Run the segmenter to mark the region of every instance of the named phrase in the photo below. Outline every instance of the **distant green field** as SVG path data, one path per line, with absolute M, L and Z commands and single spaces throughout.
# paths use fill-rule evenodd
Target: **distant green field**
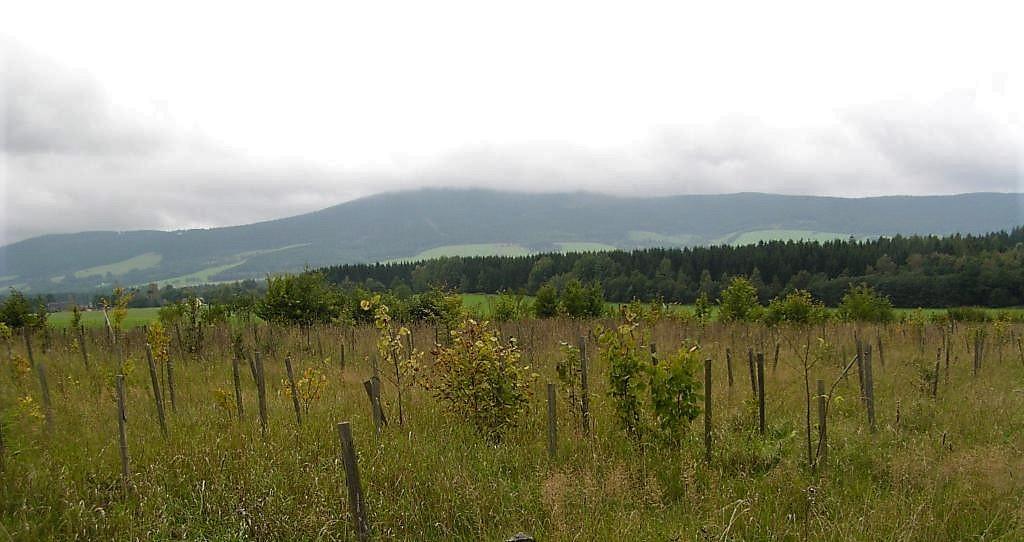
M 168 284 L 175 287 L 181 287 L 198 284 L 209 284 L 214 282 L 210 278 L 222 272 L 247 262 L 244 259 L 237 262 L 216 266 L 210 267 L 188 274 L 156 282 L 160 288 Z
M 522 245 L 514 244 L 505 244 L 494 243 L 490 244 L 476 244 L 448 245 L 434 248 L 423 251 L 414 256 L 411 260 L 416 260 L 429 259 L 450 256 L 459 256 L 464 257 L 497 255 L 504 256 L 519 256 L 532 254 L 530 250 Z
M 159 253 L 149 252 L 131 258 L 109 264 L 87 268 L 75 272 L 74 276 L 78 278 L 83 278 L 91 276 L 102 276 L 108 273 L 117 276 L 123 275 L 133 271 L 148 269 L 159 265 L 162 260 L 162 256 Z
M 129 309 L 123 325 L 128 328 L 143 326 L 156 319 L 160 308 L 133 308 Z M 85 327 L 104 327 L 104 319 L 102 311 L 98 310 L 82 312 L 82 322 Z M 70 324 L 72 317 L 71 311 L 54 312 L 49 315 L 49 323 L 56 328 L 65 328 Z
M 777 241 L 800 240 L 824 242 L 839 239 L 845 239 L 849 238 L 849 234 L 829 232 L 821 232 L 805 230 L 794 230 L 773 229 L 769 230 L 761 230 L 745 232 L 740 234 L 728 243 L 734 245 L 741 245 L 756 244 L 760 242 Z
M 603 243 L 589 242 L 560 242 L 554 244 L 559 247 L 559 252 L 595 252 L 615 250 L 618 248 L 617 247 Z

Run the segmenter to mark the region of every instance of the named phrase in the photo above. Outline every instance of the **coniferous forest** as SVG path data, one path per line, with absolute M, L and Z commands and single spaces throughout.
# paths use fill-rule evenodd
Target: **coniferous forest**
M 560 288 L 573 278 L 586 283 L 599 281 L 609 301 L 651 300 L 661 298 L 668 302 L 692 303 L 702 292 L 714 300 L 732 276 L 743 275 L 751 278 L 763 303 L 793 289 L 805 289 L 829 305 L 836 305 L 851 284 L 866 283 L 889 297 L 897 307 L 943 307 L 977 305 L 1000 307 L 1024 305 L 1024 226 L 1009 231 L 978 235 L 892 237 L 866 241 L 774 241 L 745 246 L 720 246 L 583 253 L 555 253 L 525 256 L 450 257 L 427 261 L 333 266 L 322 270 L 330 281 L 340 285 L 419 292 L 440 284 L 459 291 L 489 293 L 511 291 L 533 294 L 545 283 Z

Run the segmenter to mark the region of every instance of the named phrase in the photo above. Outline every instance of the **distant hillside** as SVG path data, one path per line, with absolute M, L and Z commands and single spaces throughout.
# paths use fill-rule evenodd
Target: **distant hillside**
M 525 254 L 543 251 L 573 251 L 662 246 L 671 247 L 754 242 L 773 239 L 822 239 L 917 234 L 980 233 L 1008 229 L 1024 223 L 1024 195 L 983 193 L 951 196 L 851 198 L 770 195 L 753 193 L 642 198 L 624 198 L 592 194 L 529 194 L 474 190 L 432 189 L 379 195 L 356 200 L 304 215 L 236 227 L 179 231 L 88 232 L 37 237 L 0 248 L 0 288 L 11 286 L 31 292 L 87 291 L 96 288 L 154 282 L 182 285 L 260 277 L 267 273 L 335 264 L 414 259 L 450 255 Z

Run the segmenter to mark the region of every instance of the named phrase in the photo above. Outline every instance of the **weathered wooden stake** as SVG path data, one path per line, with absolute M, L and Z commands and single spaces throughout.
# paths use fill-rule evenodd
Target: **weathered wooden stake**
M 40 361 L 35 367 L 40 384 L 43 408 L 44 409 L 46 429 L 48 433 L 53 431 L 54 418 L 53 409 L 48 383 L 46 377 L 44 364 Z
M 548 427 L 548 447 L 549 457 L 553 459 L 557 456 L 557 426 L 555 385 L 549 381 L 547 384 L 547 405 Z
M 712 359 L 705 359 L 704 364 L 704 427 L 705 457 L 707 462 L 711 462 L 713 449 L 712 436 Z
M 586 337 L 581 335 L 578 341 L 580 356 L 581 401 L 581 418 L 582 430 L 584 435 L 589 435 L 591 426 L 590 413 L 590 401 L 588 371 L 587 350 L 587 346 Z
M 356 530 L 359 542 L 364 542 L 370 540 L 370 531 L 366 511 L 366 507 L 362 492 L 362 488 L 358 469 L 357 460 L 351 429 L 349 422 L 342 422 L 337 424 L 338 431 L 341 448 L 342 460 L 344 465 L 350 510 L 351 520 Z
M 254 354 L 254 363 L 256 374 L 256 380 L 258 395 L 258 404 L 262 435 L 266 436 L 268 428 L 265 379 L 263 358 L 257 350 Z
M 118 374 L 116 378 L 118 413 L 119 441 L 119 447 L 121 463 L 121 478 L 123 491 L 127 494 L 130 474 L 129 467 L 129 460 L 126 430 L 125 378 L 123 374 Z
M 726 348 L 726 358 L 727 372 L 728 386 L 731 391 L 734 384 L 733 371 L 731 351 L 729 348 Z
M 827 452 L 828 448 L 827 439 L 827 410 L 825 386 L 824 380 L 818 378 L 817 383 L 817 402 L 819 433 L 818 451 L 815 462 L 815 467 L 827 461 Z
M 26 324 L 22 329 L 27 355 L 31 366 L 35 368 L 35 362 L 33 353 L 31 337 L 31 333 L 28 326 Z
M 766 432 L 765 392 L 764 371 L 765 360 L 763 353 L 757 353 L 757 373 L 759 416 L 759 431 L 763 436 Z
M 294 411 L 296 418 L 296 422 L 298 426 L 302 426 L 302 421 L 300 403 L 296 387 L 292 364 L 291 355 L 287 354 L 285 358 L 285 365 L 290 388 Z
M 151 383 L 160 426 L 162 434 L 166 438 L 168 434 L 162 397 L 157 369 L 153 358 L 151 345 L 146 343 L 146 352 L 149 370 L 151 377 Z
M 867 397 L 865 388 L 864 367 L 864 347 L 859 337 L 856 341 L 856 355 L 858 374 L 858 381 L 860 393 L 860 398 L 863 404 L 867 404 Z
M 651 358 L 652 365 L 656 366 L 658 365 L 657 348 L 655 342 L 651 342 L 649 346 Z
M 879 361 L 882 368 L 884 371 L 885 364 L 883 344 L 880 332 L 877 332 L 876 337 L 878 356 Z
M 748 349 L 748 366 L 750 375 L 750 379 L 752 388 L 752 395 L 757 398 L 758 392 L 758 383 L 756 371 L 755 364 L 754 354 L 752 349 Z
M 871 346 L 867 345 L 863 358 L 863 365 L 865 385 L 867 410 L 869 423 L 871 432 L 876 432 L 877 428 L 875 412 L 875 408 L 873 378 L 871 352 Z
M 240 378 L 239 361 L 236 353 L 235 355 L 232 355 L 232 361 L 233 379 L 236 403 L 236 407 L 239 421 L 242 421 L 244 412 L 243 409 L 243 403 L 240 385 Z
M 89 363 L 88 356 L 84 334 L 83 326 L 81 324 L 77 331 L 80 349 L 85 367 L 88 371 L 89 367 Z
M 176 390 L 174 380 L 174 364 L 173 359 L 169 354 L 166 363 L 166 372 L 167 384 L 172 412 L 177 412 L 176 403 Z
M 387 422 L 380 400 L 380 382 L 379 377 L 373 376 L 363 382 L 370 403 L 372 415 L 374 422 L 377 434 L 380 434 Z

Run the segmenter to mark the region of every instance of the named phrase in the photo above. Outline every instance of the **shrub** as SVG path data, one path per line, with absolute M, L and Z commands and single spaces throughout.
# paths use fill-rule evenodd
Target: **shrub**
M 703 325 L 709 322 L 711 318 L 713 307 L 706 293 L 702 292 L 696 299 L 694 309 L 694 318 L 697 320 L 699 324 Z
M 451 332 L 452 343 L 447 346 L 440 345 L 434 350 L 435 360 L 425 381 L 426 387 L 445 403 L 449 412 L 460 419 L 468 419 L 480 435 L 495 443 L 500 442 L 507 432 L 517 424 L 520 417 L 526 411 L 531 393 L 530 387 L 537 375 L 530 372 L 530 367 L 520 365 L 521 354 L 515 340 L 503 341 L 498 331 L 491 328 L 487 321 L 480 322 L 470 319 Z
M 284 275 L 267 278 L 267 291 L 262 301 L 257 305 L 256 314 L 261 318 L 268 321 L 287 323 L 308 327 L 316 323 L 327 323 L 340 314 L 341 298 L 337 291 L 327 284 L 322 274 L 309 272 L 296 275 Z
M 575 279 L 571 279 L 566 284 L 560 300 L 562 311 L 565 315 L 575 318 L 590 318 L 602 316 L 604 310 L 604 298 L 603 289 L 600 283 L 596 282 L 585 285 Z
M 892 304 L 889 298 L 876 292 L 873 288 L 863 283 L 859 285 L 852 285 L 843 296 L 838 311 L 839 317 L 845 320 L 854 321 L 887 322 L 893 320 L 893 311 Z
M 531 309 L 529 301 L 524 295 L 518 294 L 506 290 L 499 293 L 495 301 L 491 311 L 493 319 L 497 321 L 511 321 L 525 319 L 530 313 Z
M 548 318 L 557 316 L 559 311 L 558 294 L 554 286 L 550 284 L 545 284 L 538 289 L 533 306 L 534 313 L 539 318 Z
M 655 365 L 649 353 L 642 345 L 645 334 L 639 325 L 638 315 L 627 310 L 625 323 L 612 330 L 599 331 L 600 356 L 609 367 L 609 386 L 619 424 L 627 434 L 638 442 L 650 436 L 677 443 L 690 423 L 700 412 L 695 374 L 699 363 L 697 346 L 686 346 Z
M 750 280 L 744 277 L 734 277 L 726 288 L 721 294 L 720 303 L 720 319 L 725 322 L 756 320 L 760 315 L 761 307 L 758 301 L 758 293 L 756 288 Z
M 814 324 L 824 322 L 828 316 L 825 306 L 820 302 L 815 300 L 807 290 L 794 290 L 781 299 L 776 298 L 771 301 L 764 313 L 763 318 L 766 323 L 771 324 L 787 323 L 794 324 Z
M 985 310 L 977 307 L 959 307 L 955 308 L 949 308 L 946 312 L 949 320 L 957 322 L 985 322 L 989 320 L 989 316 Z
M 30 302 L 25 297 L 20 291 L 11 288 L 10 293 L 0 308 L 0 321 L 13 329 L 18 329 L 27 326 L 33 326 L 34 317 Z

